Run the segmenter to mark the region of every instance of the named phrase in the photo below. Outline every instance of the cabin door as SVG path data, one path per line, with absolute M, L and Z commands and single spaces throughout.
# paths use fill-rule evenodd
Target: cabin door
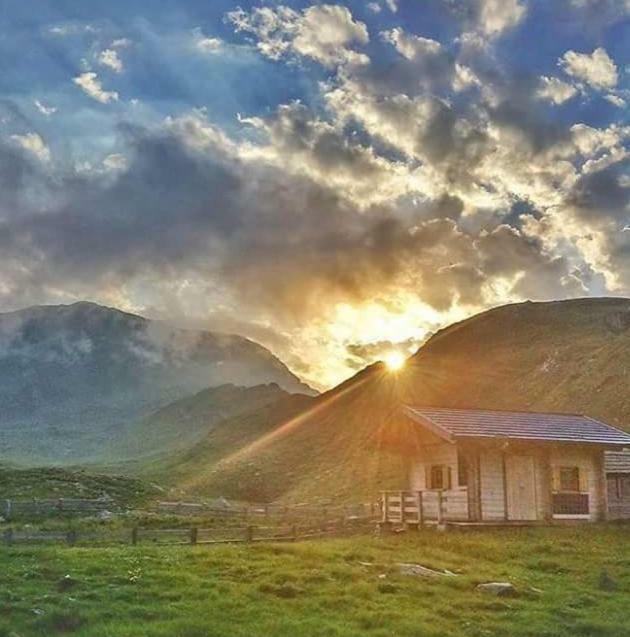
M 505 460 L 505 479 L 507 515 L 508 520 L 528 521 L 537 519 L 536 504 L 535 469 L 535 462 L 533 456 L 506 455 Z

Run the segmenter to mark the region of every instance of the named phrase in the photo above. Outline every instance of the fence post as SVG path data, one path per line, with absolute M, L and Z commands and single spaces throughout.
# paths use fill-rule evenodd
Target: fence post
M 132 545 L 136 545 L 138 541 L 138 527 L 134 526 L 131 531 L 131 543 Z
M 6 546 L 11 546 L 13 542 L 13 529 L 9 528 L 5 530 L 3 534 L 5 543 L 8 545 Z
M 254 528 L 252 525 L 248 525 L 245 530 L 245 541 L 249 543 L 253 541 L 254 532 Z
M 437 493 L 437 521 L 438 527 L 443 526 L 443 491 L 439 490 Z
M 190 541 L 191 545 L 193 545 L 197 544 L 198 532 L 198 531 L 197 527 L 194 527 L 194 526 L 190 528 Z

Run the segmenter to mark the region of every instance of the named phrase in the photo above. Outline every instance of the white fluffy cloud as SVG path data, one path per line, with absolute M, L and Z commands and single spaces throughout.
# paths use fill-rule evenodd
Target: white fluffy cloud
M 522 20 L 527 11 L 525 4 L 520 0 L 480 0 L 479 13 L 479 28 L 486 36 L 497 36 L 505 31 L 514 27 Z
M 435 40 L 411 34 L 407 34 L 401 28 L 395 28 L 391 30 L 384 32 L 382 36 L 384 40 L 393 44 L 400 54 L 409 60 L 426 56 L 438 55 L 442 49 L 441 44 Z
M 624 108 L 628 105 L 625 100 L 619 96 L 612 93 L 605 95 L 604 100 L 605 99 L 612 104 L 620 108 Z
M 78 86 L 91 98 L 101 103 L 106 104 L 114 101 L 118 101 L 120 95 L 115 91 L 104 90 L 102 84 L 98 78 L 97 74 L 93 72 L 85 72 L 74 78 L 73 77 L 73 82 Z
M 352 15 L 346 7 L 338 5 L 316 5 L 299 12 L 282 5 L 276 8 L 267 7 L 257 8 L 249 13 L 241 9 L 229 13 L 228 18 L 234 25 L 237 31 L 251 32 L 258 40 L 257 47 L 264 55 L 273 59 L 279 59 L 283 56 L 289 54 L 310 58 L 327 67 L 332 67 L 342 64 L 367 64 L 368 58 L 349 47 L 354 44 L 367 44 L 369 40 L 367 28 L 364 23 L 354 20 Z
M 540 99 L 547 100 L 555 104 L 562 104 L 575 96 L 578 91 L 573 85 L 554 77 L 542 76 L 539 87 L 537 91 L 537 95 Z
M 43 162 L 49 162 L 51 158 L 51 154 L 50 150 L 40 135 L 34 132 L 30 132 L 22 135 L 16 134 L 11 136 L 11 139 L 22 148 L 36 157 Z
M 618 80 L 618 71 L 615 63 L 610 57 L 604 48 L 599 47 L 590 54 L 586 53 L 580 53 L 570 50 L 563 55 L 559 63 L 560 65 L 567 74 L 586 83 L 595 89 L 602 90 L 614 88 L 617 84 Z
M 100 65 L 107 67 L 117 73 L 121 73 L 123 70 L 123 63 L 116 49 L 112 48 L 101 50 L 97 57 L 97 60 Z
M 223 42 L 220 38 L 206 36 L 200 28 L 195 28 L 192 33 L 194 46 L 197 51 L 203 54 L 215 54 L 221 51 L 223 47 Z
M 57 108 L 49 105 L 44 104 L 44 103 L 37 99 L 35 99 L 34 104 L 38 111 L 43 115 L 47 117 L 52 115 L 57 112 Z

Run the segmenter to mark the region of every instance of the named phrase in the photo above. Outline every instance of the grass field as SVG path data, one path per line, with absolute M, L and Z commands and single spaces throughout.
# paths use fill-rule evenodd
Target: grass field
M 577 528 L 525 529 L 440 534 L 432 531 L 383 538 L 359 537 L 288 544 L 208 547 L 129 547 L 96 549 L 53 547 L 0 549 L 0 633 L 2 637 L 70 634 L 87 637 L 249 637 L 262 635 L 266 637 L 433 636 L 630 636 L 630 527 L 581 527 Z M 424 578 L 400 574 L 399 562 L 412 562 L 459 573 L 457 577 Z M 509 580 L 519 589 L 517 597 L 499 598 L 475 591 L 476 583 L 492 580 Z

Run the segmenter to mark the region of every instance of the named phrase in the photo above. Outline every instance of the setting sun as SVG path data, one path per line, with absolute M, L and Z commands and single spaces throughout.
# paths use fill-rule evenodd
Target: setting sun
M 404 367 L 406 360 L 404 356 L 401 352 L 397 351 L 391 351 L 383 359 L 389 371 L 398 371 Z

